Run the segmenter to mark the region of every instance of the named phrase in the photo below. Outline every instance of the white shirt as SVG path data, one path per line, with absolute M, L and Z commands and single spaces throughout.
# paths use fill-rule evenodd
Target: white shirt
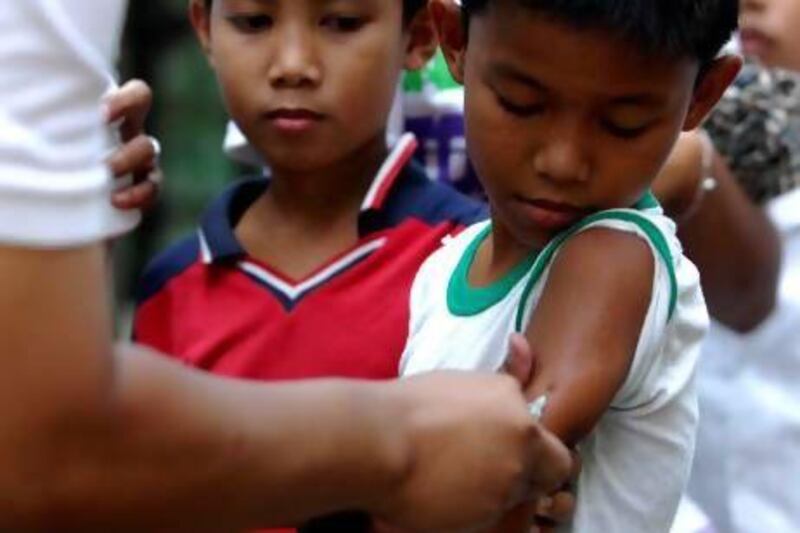
M 687 481 L 693 452 L 697 415 L 694 370 L 708 319 L 696 268 L 683 254 L 674 233 L 674 224 L 655 209 L 638 211 L 659 233 L 669 251 L 669 265 L 650 236 L 635 224 L 617 220 L 598 220 L 588 227 L 602 226 L 637 234 L 649 243 L 656 259 L 651 301 L 627 378 L 594 430 L 581 444 L 583 467 L 578 483 L 576 512 L 569 532 L 668 532 Z M 487 288 L 465 287 L 458 277 L 469 269 L 470 256 L 487 225 L 483 223 L 467 229 L 431 256 L 422 266 L 412 286 L 409 339 L 400 363 L 402 376 L 438 369 L 498 370 L 505 359 L 510 333 L 524 329 L 541 295 L 553 261 L 546 254 L 551 247 L 555 256 L 560 248 L 554 243 L 502 280 Z
M 0 156 L 0 243 L 39 247 L 76 246 L 119 234 L 133 227 L 138 220 L 138 214 L 117 212 L 110 204 L 112 179 L 104 161 L 112 146 L 113 138 L 102 117 L 101 98 L 113 86 L 112 61 L 116 54 L 126 0 L 1 0 L 0 5 Z
M 734 533 L 797 533 L 800 529 L 800 348 L 800 190 L 795 190 L 773 200 L 766 208 L 780 233 L 784 249 L 783 266 L 776 307 L 770 317 L 754 331 L 742 336 L 715 323 L 701 357 L 699 385 L 702 415 L 697 451 L 690 491 L 696 501 L 711 518 L 718 531 Z

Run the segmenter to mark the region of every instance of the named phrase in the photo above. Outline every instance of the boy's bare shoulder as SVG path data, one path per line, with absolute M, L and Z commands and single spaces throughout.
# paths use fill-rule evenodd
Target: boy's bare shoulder
M 563 281 L 572 287 L 581 286 L 591 288 L 593 299 L 605 295 L 618 301 L 627 295 L 635 297 L 649 294 L 652 287 L 655 265 L 655 258 L 650 246 L 645 240 L 636 234 L 603 227 L 593 227 L 585 230 L 569 238 L 560 251 L 553 264 L 550 282 Z

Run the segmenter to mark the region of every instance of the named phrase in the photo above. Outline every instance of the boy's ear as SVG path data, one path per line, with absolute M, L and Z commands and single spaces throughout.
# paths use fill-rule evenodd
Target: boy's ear
M 438 43 L 430 12 L 427 7 L 422 7 L 416 14 L 408 25 L 406 32 L 408 36 L 408 42 L 404 66 L 407 70 L 417 70 L 421 69 L 428 63 L 435 53 L 438 45 Z
M 714 60 L 708 68 L 694 91 L 691 104 L 683 125 L 683 131 L 689 131 L 697 128 L 717 103 L 725 91 L 738 75 L 742 65 L 742 59 L 735 55 L 725 55 Z
M 452 76 L 458 83 L 463 83 L 464 75 L 464 60 L 467 43 L 466 30 L 462 21 L 462 9 L 454 0 L 430 0 L 429 8 L 442 50 Z
M 204 53 L 213 67 L 214 63 L 210 50 L 211 48 L 211 10 L 213 7 L 207 8 L 204 0 L 190 0 L 189 9 L 189 18 L 197 38 L 200 43 Z

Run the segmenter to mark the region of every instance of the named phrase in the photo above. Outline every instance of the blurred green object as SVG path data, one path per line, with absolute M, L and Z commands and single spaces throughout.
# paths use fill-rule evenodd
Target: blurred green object
M 429 62 L 427 66 L 418 71 L 410 71 L 405 73 L 403 79 L 403 89 L 405 93 L 409 93 L 422 92 L 428 83 L 439 90 L 446 90 L 461 87 L 452 77 L 441 49 L 439 49 L 433 59 Z

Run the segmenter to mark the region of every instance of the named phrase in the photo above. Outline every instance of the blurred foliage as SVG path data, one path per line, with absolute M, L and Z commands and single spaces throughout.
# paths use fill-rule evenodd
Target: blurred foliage
M 136 0 L 131 2 L 120 68 L 120 79 L 141 78 L 151 85 L 155 96 L 154 108 L 148 121 L 147 131 L 159 138 L 163 147 L 161 164 L 167 178 L 158 206 L 148 214 L 139 230 L 116 245 L 115 252 L 118 297 L 124 302 L 131 298 L 136 282 L 148 260 L 156 253 L 182 234 L 192 231 L 204 207 L 230 180 L 237 171 L 221 151 L 226 119 L 213 75 L 193 34 L 186 15 L 188 0 Z

